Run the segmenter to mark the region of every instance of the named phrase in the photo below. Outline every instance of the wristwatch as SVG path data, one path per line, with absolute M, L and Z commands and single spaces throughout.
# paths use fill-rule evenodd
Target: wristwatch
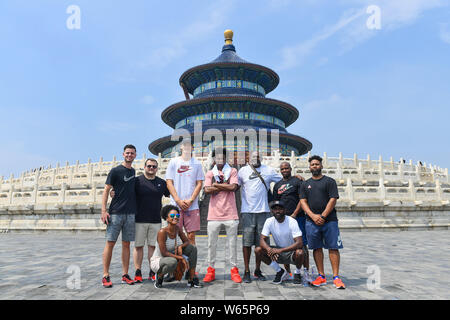
M 324 220 L 327 220 L 325 219 L 327 218 L 322 215 L 319 216 Z

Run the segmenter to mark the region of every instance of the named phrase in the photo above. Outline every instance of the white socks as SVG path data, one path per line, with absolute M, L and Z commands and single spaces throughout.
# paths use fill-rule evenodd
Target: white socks
M 270 263 L 270 267 L 271 267 L 277 272 L 279 272 L 281 269 L 278 263 L 274 261 L 272 261 L 271 265 Z

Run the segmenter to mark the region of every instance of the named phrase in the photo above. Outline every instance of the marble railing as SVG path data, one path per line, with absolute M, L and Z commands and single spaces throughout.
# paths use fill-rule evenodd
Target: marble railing
M 356 155 L 352 158 L 332 157 L 323 154 L 324 174 L 336 178 L 340 196 L 336 206 L 339 213 L 340 228 L 352 231 L 389 230 L 421 230 L 447 229 L 450 225 L 450 185 L 448 170 L 430 165 L 409 162 L 378 159 L 373 161 L 369 156 L 365 159 L 358 159 Z M 61 231 L 105 231 L 105 226 L 100 220 L 101 199 L 107 175 L 111 168 L 120 164 L 118 160 L 106 161 L 101 161 L 70 165 L 42 168 L 25 172 L 16 178 L 11 175 L 8 180 L 0 176 L 0 232 Z M 284 161 L 290 162 L 294 174 L 299 174 L 306 178 L 310 177 L 308 158 L 311 154 L 301 157 L 283 157 L 276 154 L 263 158 L 263 162 L 278 170 L 280 163 Z M 201 233 L 206 235 L 206 225 L 208 202 L 208 196 L 200 202 L 201 214 Z M 140 159 L 136 159 L 133 164 L 138 175 L 143 173 L 145 155 Z M 169 158 L 159 158 L 159 176 L 164 177 Z M 201 161 L 205 172 L 211 165 L 211 157 L 195 157 Z M 163 204 L 168 203 L 169 198 L 163 198 Z M 237 200 L 239 205 L 241 199 L 238 195 Z
M 417 204 L 425 202 L 432 202 L 446 204 L 450 201 L 450 183 L 447 169 L 408 162 L 401 161 L 383 161 L 383 159 L 373 160 L 369 156 L 365 159 L 358 159 L 355 154 L 353 158 L 335 157 L 330 157 L 322 155 L 324 168 L 323 173 L 336 179 L 339 189 L 340 197 L 339 202 L 348 202 L 354 205 L 362 201 L 381 201 L 387 203 L 391 201 L 411 201 Z M 0 178 L 0 206 L 6 207 L 19 205 L 60 204 L 101 204 L 101 198 L 106 177 L 111 168 L 121 163 L 114 158 L 112 162 L 101 159 L 93 164 L 90 160 L 86 163 L 61 166 L 24 172 L 17 178 L 11 175 L 9 179 Z M 310 177 L 307 158 L 311 155 L 300 157 L 286 157 L 274 155 L 263 158 L 263 163 L 271 166 L 278 170 L 280 163 L 285 160 L 290 163 L 293 169 L 293 173 L 301 175 L 306 178 Z M 158 157 L 159 167 L 158 175 L 164 178 L 169 158 Z M 145 156 L 141 159 L 136 159 L 133 164 L 138 175 L 142 173 Z M 197 157 L 202 162 L 205 173 L 211 164 L 211 157 Z

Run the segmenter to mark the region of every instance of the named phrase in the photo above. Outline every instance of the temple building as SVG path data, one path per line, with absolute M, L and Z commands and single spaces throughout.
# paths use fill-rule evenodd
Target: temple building
M 162 120 L 174 130 L 183 129 L 188 131 L 194 143 L 194 149 L 197 156 L 207 155 L 211 151 L 213 146 L 212 139 L 204 138 L 209 129 L 221 131 L 224 146 L 229 150 L 236 152 L 243 151 L 247 152 L 256 148 L 255 143 L 259 145 L 259 151 L 268 155 L 276 150 L 282 155 L 302 155 L 311 150 L 312 146 L 311 142 L 304 138 L 287 132 L 286 128 L 297 120 L 299 113 L 295 107 L 283 101 L 267 98 L 266 95 L 275 89 L 279 83 L 279 76 L 272 70 L 266 67 L 248 62 L 237 55 L 235 47 L 232 42 L 233 33 L 230 29 L 224 32 L 225 44 L 222 49 L 222 53 L 212 62 L 197 66 L 187 70 L 181 76 L 179 82 L 184 92 L 186 100 L 174 104 L 166 108 L 162 113 Z M 166 135 L 150 143 L 149 150 L 154 154 L 164 157 L 171 157 L 177 153 L 179 140 Z M 249 134 L 243 139 L 234 138 L 227 141 L 226 136 L 227 130 Z M 251 133 L 257 133 L 257 141 L 250 139 Z M 194 128 L 196 135 L 201 134 L 202 138 L 195 140 L 194 135 Z M 263 142 L 261 136 L 267 137 Z

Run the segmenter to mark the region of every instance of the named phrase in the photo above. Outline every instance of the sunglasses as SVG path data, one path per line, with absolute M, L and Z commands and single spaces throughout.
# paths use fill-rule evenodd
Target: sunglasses
M 178 212 L 177 214 L 171 213 L 173 214 L 169 214 L 169 217 L 173 219 L 174 218 L 176 217 L 177 218 L 181 217 L 180 216 L 180 215 Z
M 157 167 L 157 165 L 147 165 L 146 167 L 150 169 L 151 168 L 156 169 Z

